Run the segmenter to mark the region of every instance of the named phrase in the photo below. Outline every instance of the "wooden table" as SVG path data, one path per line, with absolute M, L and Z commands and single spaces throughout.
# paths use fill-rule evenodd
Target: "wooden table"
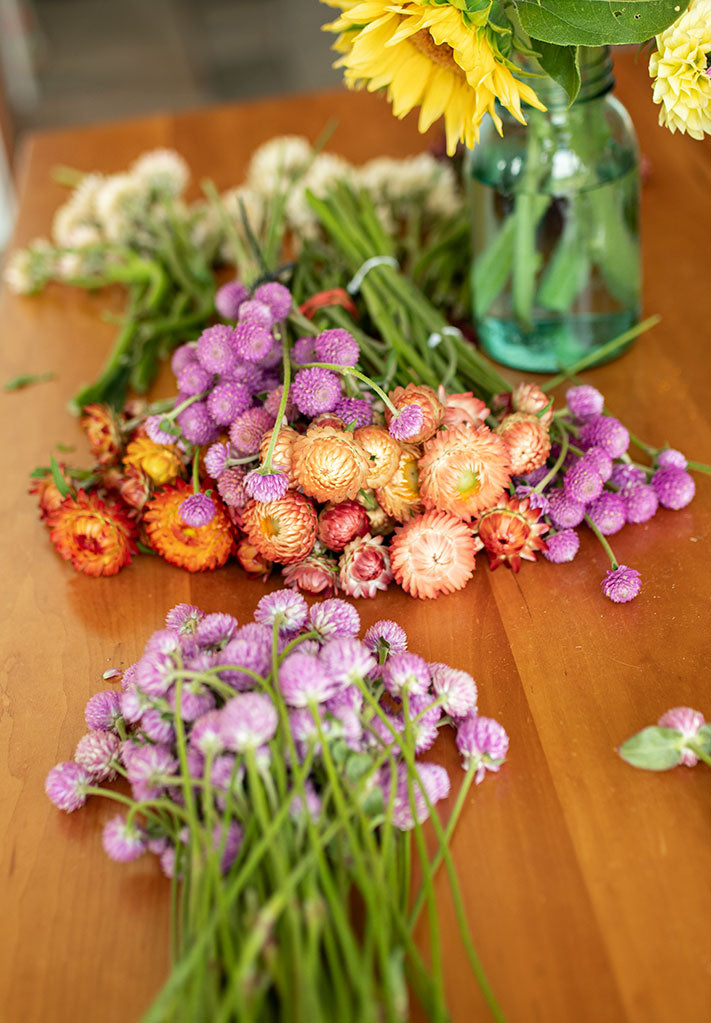
M 613 542 L 620 560 L 643 571 L 643 594 L 630 605 L 614 606 L 599 594 L 606 558 L 589 536 L 572 566 L 525 565 L 520 575 L 480 567 L 466 590 L 430 605 L 396 593 L 358 604 L 365 626 L 381 616 L 401 619 L 426 657 L 470 669 L 480 683 L 481 711 L 501 719 L 511 736 L 510 761 L 471 796 L 453 843 L 474 936 L 495 991 L 511 1021 L 667 1023 L 675 1019 L 707 1019 L 711 982 L 711 894 L 708 865 L 711 834 L 711 774 L 703 767 L 654 775 L 634 770 L 617 758 L 615 746 L 673 705 L 692 704 L 711 718 L 708 542 L 711 524 L 711 482 L 701 477 L 696 501 L 682 512 L 661 512 L 649 526 L 629 526 Z M 192 576 L 145 557 L 115 578 L 95 580 L 78 575 L 52 551 L 26 488 L 27 475 L 60 441 L 85 447 L 64 406 L 69 394 L 99 369 L 114 329 L 99 319 L 108 301 L 53 286 L 39 299 L 2 295 L 3 376 L 54 369 L 57 381 L 0 398 L 3 437 L 2 564 L 3 691 L 0 712 L 3 823 L 0 1017 L 10 1023 L 110 1023 L 137 1019 L 167 972 L 168 886 L 151 856 L 124 867 L 105 858 L 99 832 L 111 808 L 97 802 L 71 817 L 55 811 L 43 794 L 47 768 L 71 755 L 83 728 L 83 707 L 107 668 L 131 663 L 168 608 L 180 600 L 249 617 L 262 590 L 233 565 L 209 576 Z M 619 68 L 620 93 L 636 121 L 653 172 L 644 191 L 646 311 L 662 313 L 663 323 L 621 360 L 589 375 L 637 434 L 711 463 L 708 267 L 711 147 L 659 130 L 644 67 L 625 57 Z M 330 148 L 358 161 L 380 154 L 399 156 L 423 148 L 413 120 L 396 122 L 378 97 L 335 93 L 37 135 L 24 147 L 20 175 L 21 209 L 15 244 L 47 232 L 63 193 L 49 178 L 54 164 L 116 172 L 147 147 L 173 146 L 185 155 L 197 181 L 209 174 L 221 188 L 240 181 L 252 148 L 275 134 L 295 131 L 315 138 L 334 113 L 341 121 Z M 487 1018 L 457 939 L 452 908 L 442 884 L 441 910 L 447 945 L 446 972 L 457 1023 Z M 453 746 L 443 743 L 439 759 L 456 770 Z

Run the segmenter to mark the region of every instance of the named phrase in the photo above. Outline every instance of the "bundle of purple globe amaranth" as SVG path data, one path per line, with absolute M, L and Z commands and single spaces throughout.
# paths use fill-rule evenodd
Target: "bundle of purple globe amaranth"
M 153 852 L 175 887 L 174 970 L 146 1019 L 281 1020 L 287 1008 L 294 1018 L 407 1020 L 408 982 L 432 1020 L 446 1020 L 432 880 L 444 861 L 460 908 L 461 904 L 448 844 L 471 783 L 500 768 L 509 746 L 505 731 L 496 721 L 479 715 L 477 685 L 469 674 L 408 652 L 406 632 L 394 621 L 378 621 L 359 640 L 360 621 L 354 606 L 335 598 L 308 607 L 302 595 L 286 588 L 261 598 L 252 621 L 242 626 L 229 614 L 207 613 L 182 603 L 168 613 L 165 627 L 152 635 L 140 659 L 123 673 L 122 689 L 96 693 L 86 706 L 87 734 L 79 740 L 73 759 L 53 767 L 46 780 L 47 795 L 63 811 L 77 810 L 93 794 L 114 800 L 128 811 L 111 819 L 103 830 L 103 846 L 111 858 L 124 863 Z M 451 791 L 445 768 L 416 759 L 451 727 L 466 771 L 446 828 L 432 808 Z M 429 969 L 412 939 L 415 926 L 425 904 L 432 924 Z M 467 934 L 471 962 L 496 1018 L 501 1018 Z M 347 912 L 348 893 L 358 893 L 365 912 L 356 926 Z M 415 852 L 424 881 L 412 900 L 410 860 Z M 435 853 L 428 853 L 421 825 L 427 820 L 437 839 Z M 131 796 L 104 785 L 119 776 L 128 780 Z

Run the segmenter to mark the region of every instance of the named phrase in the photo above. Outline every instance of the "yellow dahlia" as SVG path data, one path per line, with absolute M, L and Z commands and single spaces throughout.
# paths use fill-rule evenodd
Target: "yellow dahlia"
M 158 444 L 146 437 L 137 437 L 128 444 L 123 460 L 124 467 L 133 466 L 146 474 L 156 486 L 163 486 L 173 481 L 180 473 L 183 467 L 177 448 L 171 445 Z
M 281 499 L 266 503 L 250 500 L 243 511 L 242 518 L 243 527 L 250 542 L 265 560 L 288 564 L 300 561 L 311 553 L 316 539 L 317 517 L 313 503 L 304 495 L 295 491 L 288 491 Z
M 65 498 L 60 505 L 50 512 L 47 523 L 50 528 L 50 539 L 62 557 L 70 561 L 76 570 L 95 577 L 113 575 L 130 562 L 136 549 L 134 541 L 136 528 L 124 508 L 112 501 L 103 502 L 94 492 L 86 493 L 80 489 L 75 497 L 70 495 Z
M 711 51 L 711 0 L 693 0 L 688 8 L 676 22 L 655 38 L 658 48 L 650 57 L 649 71 L 654 80 L 653 100 L 660 104 L 659 123 L 674 132 L 686 133 L 701 141 L 706 133 L 711 135 L 711 80 L 708 73 L 708 56 Z
M 468 526 L 459 519 L 443 511 L 429 510 L 406 525 L 397 529 L 390 546 L 391 567 L 395 580 L 409 595 L 423 599 L 453 592 L 464 587 L 473 574 L 475 567 L 475 555 L 482 545 Z
M 440 426 L 444 416 L 444 407 L 434 390 L 427 385 L 410 382 L 405 388 L 399 386 L 389 393 L 389 397 L 396 409 L 400 410 L 409 405 L 415 404 L 419 406 L 423 414 L 423 425 L 419 432 L 413 435 L 408 435 L 407 440 L 413 444 L 419 444 L 431 437 Z M 393 416 L 389 409 L 385 413 L 386 423 L 390 426 Z
M 423 505 L 420 498 L 418 463 L 420 448 L 401 442 L 401 453 L 399 463 L 395 472 L 382 487 L 375 489 L 375 496 L 381 508 L 393 519 L 402 523 L 423 510 Z
M 358 428 L 354 431 L 354 438 L 363 448 L 369 461 L 369 466 L 365 484 L 366 488 L 373 489 L 383 486 L 390 478 L 398 467 L 401 453 L 400 443 L 382 426 L 371 425 Z
M 444 116 L 448 153 L 453 156 L 459 141 L 471 148 L 478 140 L 480 124 L 485 114 L 490 114 L 501 133 L 502 123 L 494 107 L 497 99 L 521 122 L 525 123 L 521 108 L 522 101 L 545 110 L 533 90 L 514 76 L 497 51 L 486 28 L 466 23 L 463 11 L 450 3 L 394 2 L 387 0 L 323 0 L 341 11 L 340 16 L 327 29 L 339 34 L 334 48 L 342 54 L 335 66 L 343 67 L 346 84 L 351 88 L 365 85 L 370 92 L 386 88 L 395 116 L 402 118 L 414 108 L 420 106 L 418 129 L 423 133 L 440 117 Z
M 355 498 L 359 491 L 365 484 L 369 467 L 368 456 L 350 432 L 336 429 L 329 426 L 312 427 L 294 442 L 292 457 L 292 475 L 306 494 L 320 501 L 332 501 L 336 503 Z
M 213 492 L 212 500 L 216 510 L 212 519 L 204 525 L 197 527 L 185 525 L 179 511 L 181 505 L 193 492 L 192 486 L 179 479 L 175 484 L 154 495 L 146 506 L 143 521 L 148 539 L 153 549 L 167 561 L 191 572 L 198 572 L 215 569 L 225 564 L 234 548 L 234 536 L 231 522 L 221 503 Z
M 460 426 L 438 433 L 427 442 L 419 462 L 421 494 L 425 507 L 447 511 L 461 519 L 470 520 L 496 501 L 510 482 L 509 456 L 502 439 L 485 427 Z
M 546 523 L 540 521 L 541 509 L 530 507 L 528 497 L 521 501 L 515 498 L 503 496 L 496 506 L 484 512 L 477 523 L 477 533 L 488 555 L 491 570 L 495 569 L 504 562 L 517 573 L 522 560 L 537 561 L 536 551 L 544 551 L 548 548 L 542 536 L 550 529 Z
M 508 452 L 511 471 L 512 475 L 521 475 L 531 472 L 544 465 L 549 454 L 551 446 L 548 428 L 537 416 L 523 412 L 515 412 L 505 417 L 499 425 L 496 431 L 501 437 Z

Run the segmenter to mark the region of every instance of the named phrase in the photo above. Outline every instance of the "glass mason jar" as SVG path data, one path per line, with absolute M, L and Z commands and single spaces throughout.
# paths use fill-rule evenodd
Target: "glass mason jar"
M 564 91 L 548 77 L 530 81 L 548 111 L 525 107 L 526 125 L 522 125 L 505 110 L 498 111 L 504 123 L 502 138 L 491 121 L 482 126 L 480 143 L 468 153 L 466 177 L 473 238 L 472 286 L 475 324 L 483 351 L 500 363 L 524 370 L 550 373 L 569 366 L 634 325 L 639 319 L 641 288 L 638 149 L 632 122 L 624 107 L 610 94 L 614 84 L 609 47 L 581 49 L 581 90 L 571 106 Z

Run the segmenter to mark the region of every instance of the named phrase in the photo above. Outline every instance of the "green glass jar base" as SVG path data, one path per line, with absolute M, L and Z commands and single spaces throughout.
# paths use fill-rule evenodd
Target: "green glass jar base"
M 488 317 L 477 320 L 475 325 L 481 349 L 493 360 L 508 367 L 526 371 L 553 374 L 572 366 L 593 351 L 633 327 L 639 320 L 639 308 L 612 313 L 581 315 L 539 321 L 528 331 L 514 321 Z M 633 342 L 610 355 L 591 364 L 598 365 L 620 356 Z

